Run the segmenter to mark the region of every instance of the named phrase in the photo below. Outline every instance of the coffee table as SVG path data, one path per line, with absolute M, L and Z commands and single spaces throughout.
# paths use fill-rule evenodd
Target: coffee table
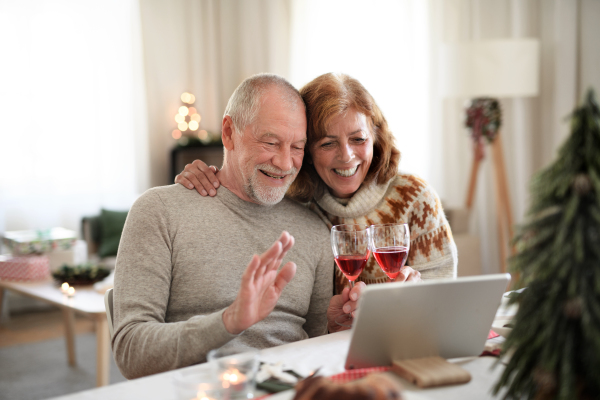
M 75 346 L 75 312 L 95 320 L 95 327 L 97 351 L 96 372 L 96 387 L 108 385 L 109 381 L 109 366 L 110 348 L 108 327 L 103 295 L 93 290 L 92 286 L 77 286 L 75 295 L 70 298 L 61 292 L 60 288 L 52 281 L 29 283 L 16 282 L 4 280 L 0 280 L 0 311 L 2 307 L 3 291 L 8 290 L 33 298 L 60 308 L 63 314 L 68 364 L 72 366 L 76 365 Z

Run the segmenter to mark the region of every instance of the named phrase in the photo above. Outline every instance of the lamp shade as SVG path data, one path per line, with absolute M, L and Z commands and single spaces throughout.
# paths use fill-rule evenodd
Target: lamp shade
M 539 91 L 539 60 L 540 48 L 539 41 L 534 39 L 520 39 L 516 40 L 496 40 L 449 44 L 442 45 L 440 65 L 442 94 L 446 97 L 519 97 L 536 96 Z

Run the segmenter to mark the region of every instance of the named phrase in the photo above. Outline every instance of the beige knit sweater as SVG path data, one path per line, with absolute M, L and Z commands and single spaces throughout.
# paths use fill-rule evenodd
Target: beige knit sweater
M 177 184 L 149 189 L 134 204 L 128 215 L 119 247 L 115 274 L 113 351 L 116 363 L 125 377 L 130 379 L 204 362 L 208 351 L 225 346 L 236 346 L 263 349 L 325 334 L 327 330 L 326 311 L 332 295 L 334 259 L 329 242 L 329 232 L 317 216 L 298 204 L 286 199 L 273 206 L 264 206 L 244 201 L 223 186 L 219 188 L 217 197 L 204 197 Z M 236 299 L 246 267 L 254 254 L 260 254 L 270 247 L 284 229 L 295 237 L 295 245 L 283 259 L 282 265 L 291 260 L 297 264 L 296 274 L 283 291 L 275 308 L 269 316 L 235 336 L 226 331 L 221 314 Z
M 457 264 L 457 251 L 450 228 L 444 213 L 438 196 L 432 187 L 423 180 L 415 176 L 407 174 L 399 174 L 384 185 L 378 185 L 374 182 L 360 188 L 349 200 L 334 198 L 326 188 L 316 200 L 310 202 L 308 206 L 330 226 L 341 224 L 378 224 L 400 222 L 409 224 L 411 240 L 407 264 L 421 273 L 422 279 L 447 278 L 456 278 Z M 389 280 L 372 256 L 357 281 L 368 283 L 382 283 Z M 338 294 L 348 282 L 342 273 L 336 267 L 335 272 L 335 285 Z

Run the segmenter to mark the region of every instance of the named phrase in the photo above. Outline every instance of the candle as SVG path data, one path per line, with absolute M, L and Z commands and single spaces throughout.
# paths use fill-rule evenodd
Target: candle
M 68 297 L 73 297 L 75 294 L 75 288 L 73 287 L 68 287 L 67 293 Z
M 68 292 L 69 286 L 70 285 L 66 282 L 61 285 L 61 289 L 60 289 L 63 294 L 67 294 Z
M 190 400 L 212 400 L 212 398 L 207 396 L 204 392 L 198 392 L 196 397 Z
M 243 389 L 246 381 L 247 377 L 236 368 L 230 368 L 222 374 L 223 387 L 231 387 L 235 390 L 239 390 Z
M 254 394 L 255 383 L 254 383 L 256 371 L 258 367 L 258 351 L 245 348 L 227 347 L 211 350 L 208 354 L 207 359 L 212 363 L 216 364 L 218 373 L 217 377 L 220 382 L 226 396 L 233 400 L 253 398 Z

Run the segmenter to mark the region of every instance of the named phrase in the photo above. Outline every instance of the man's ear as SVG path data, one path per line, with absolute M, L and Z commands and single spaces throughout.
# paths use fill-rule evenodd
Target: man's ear
M 232 120 L 229 115 L 225 115 L 222 122 L 222 141 L 225 148 L 230 151 L 234 149 L 233 136 L 235 133 L 235 128 Z

